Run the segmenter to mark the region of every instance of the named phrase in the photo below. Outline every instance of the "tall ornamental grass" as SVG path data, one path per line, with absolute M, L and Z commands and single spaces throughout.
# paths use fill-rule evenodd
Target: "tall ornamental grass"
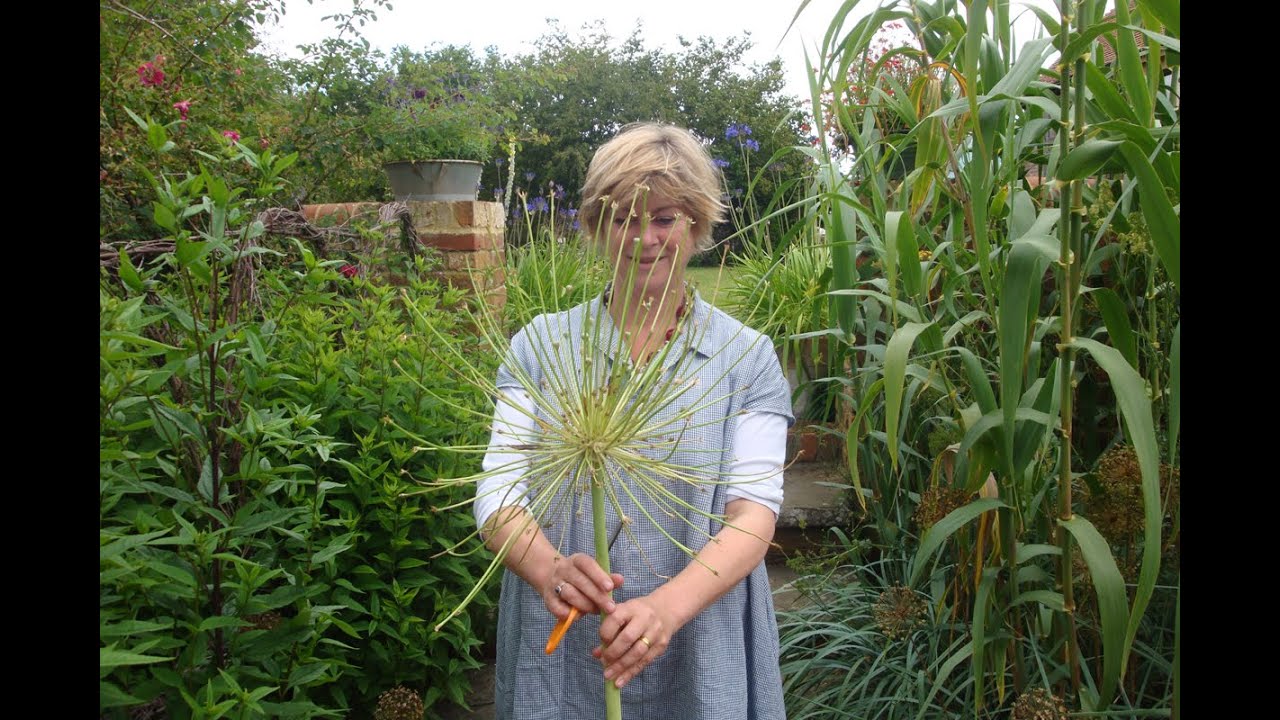
M 981 718 L 1056 697 L 1049 705 L 1086 713 L 1178 712 L 1177 659 L 1179 399 L 1179 16 L 1177 3 L 1151 0 L 1116 6 L 1092 0 L 1024 11 L 1006 2 L 884 2 L 877 6 L 850 0 L 832 18 L 813 69 L 812 114 L 828 119 L 810 204 L 824 223 L 832 255 L 833 335 L 846 350 L 838 380 L 846 389 L 852 410 L 847 435 L 851 480 L 880 553 L 903 547 L 905 586 L 929 595 L 940 615 L 966 622 L 968 643 L 938 650 L 953 677 L 968 677 L 967 712 Z M 928 70 L 906 87 L 879 85 L 847 105 L 849 69 L 865 61 L 878 29 L 890 22 L 904 23 L 913 39 L 884 53 L 908 57 Z M 915 158 L 901 181 L 885 172 L 889 155 Z M 908 131 L 883 133 L 885 112 L 896 114 Z M 1015 13 L 1033 13 L 1036 27 L 1028 33 L 1013 22 Z M 864 279 L 857 270 L 869 262 L 878 271 Z M 851 645 L 828 651 L 858 657 Z M 936 473 L 945 453 L 951 473 Z M 938 715 L 922 704 L 917 717 Z M 1132 506 L 1138 515 L 1110 511 Z

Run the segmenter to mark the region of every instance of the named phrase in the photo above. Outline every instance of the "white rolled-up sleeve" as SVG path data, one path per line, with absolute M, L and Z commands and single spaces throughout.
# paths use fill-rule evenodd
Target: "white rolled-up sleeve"
M 728 470 L 726 495 L 729 499 L 744 498 L 768 507 L 777 517 L 783 500 L 783 467 L 785 459 L 788 417 L 772 412 L 747 412 L 739 420 L 735 429 L 730 450 L 731 460 Z
M 482 462 L 482 470 L 486 473 L 494 472 L 477 483 L 473 512 L 479 527 L 483 528 L 490 515 L 501 507 L 508 506 L 528 507 L 528 484 L 523 480 L 529 466 L 528 456 L 515 447 L 532 442 L 531 426 L 535 403 L 529 393 L 519 388 L 502 388 L 496 402 L 490 440 Z

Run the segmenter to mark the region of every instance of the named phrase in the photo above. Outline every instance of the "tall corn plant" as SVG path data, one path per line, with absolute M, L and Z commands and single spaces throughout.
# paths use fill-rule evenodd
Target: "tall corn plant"
M 1111 289 L 1094 287 L 1108 215 L 1089 243 L 1084 240 L 1085 195 L 1101 172 L 1119 179 L 1121 204 L 1141 211 L 1163 273 L 1178 292 L 1178 115 L 1176 90 L 1163 83 L 1166 51 L 1179 51 L 1176 2 L 1138 2 L 1134 14 L 1123 3 L 1104 21 L 1105 3 L 1094 0 L 1059 6 L 1057 17 L 1036 8 L 1043 30 L 1019 45 L 1008 2 L 886 2 L 854 21 L 858 0 L 844 3 L 829 24 L 812 92 L 815 117 L 830 117 L 853 151 L 846 157 L 815 153 L 822 167 L 812 204 L 826 220 L 834 266 L 832 294 L 839 334 L 864 361 L 845 378 L 857 400 L 848 437 L 852 481 L 861 488 L 859 452 L 880 448 L 861 439 L 877 437 L 887 457 L 873 497 L 877 503 L 896 502 L 885 491 L 924 492 L 924 483 L 902 471 L 913 408 L 961 429 L 955 482 L 974 499 L 922 531 L 912 569 L 912 584 L 940 575 L 937 562 L 947 547 L 966 571 L 946 580 L 955 586 L 956 611 L 969 614 L 973 641 L 967 648 L 977 714 L 985 707 L 988 681 L 1003 702 L 1009 675 L 1018 694 L 1034 685 L 1068 686 L 1083 711 L 1103 710 L 1114 701 L 1159 573 L 1162 512 L 1156 430 L 1168 431 L 1169 464 L 1177 465 L 1179 328 L 1175 326 L 1167 367 L 1142 366 L 1128 347 L 1129 321 Z M 1140 458 L 1144 510 L 1141 570 L 1131 599 L 1107 542 L 1089 520 L 1076 512 L 1073 396 L 1082 352 L 1108 376 L 1124 436 Z M 877 28 L 892 20 L 906 21 L 917 42 L 892 52 L 910 53 L 931 70 L 902 95 L 882 93 L 882 107 L 840 107 L 847 70 L 864 55 Z M 1096 595 L 1101 645 L 1096 657 L 1081 657 L 1073 556 L 1081 554 Z M 1110 344 L 1077 333 L 1082 297 L 1097 291 Z M 880 157 L 916 145 L 915 166 L 900 184 L 885 176 Z M 897 138 L 882 138 L 871 115 L 884 107 L 898 113 L 913 129 Z M 1023 178 L 1030 166 L 1043 166 L 1053 180 L 1038 187 Z M 860 255 L 879 265 L 874 277 L 858 279 Z M 1104 65 L 1100 37 L 1116 49 L 1116 62 Z M 1147 55 L 1140 55 L 1134 35 L 1146 38 Z

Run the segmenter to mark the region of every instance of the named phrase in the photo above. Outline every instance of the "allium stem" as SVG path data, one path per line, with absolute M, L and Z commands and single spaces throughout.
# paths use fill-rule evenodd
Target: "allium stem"
M 595 541 L 597 562 L 606 573 L 610 574 L 609 541 L 605 513 L 605 490 L 604 483 L 607 477 L 604 463 L 596 463 L 592 469 L 591 488 L 594 537 Z M 607 720 L 622 720 L 620 689 L 608 678 L 604 678 L 604 692 Z M 602 622 L 607 613 L 602 610 L 601 615 Z

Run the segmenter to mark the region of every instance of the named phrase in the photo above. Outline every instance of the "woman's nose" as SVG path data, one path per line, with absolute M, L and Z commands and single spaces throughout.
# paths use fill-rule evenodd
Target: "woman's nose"
M 646 226 L 643 233 L 643 244 L 646 246 L 660 246 L 666 242 L 670 234 L 669 228 L 665 228 L 655 221 L 649 221 Z

